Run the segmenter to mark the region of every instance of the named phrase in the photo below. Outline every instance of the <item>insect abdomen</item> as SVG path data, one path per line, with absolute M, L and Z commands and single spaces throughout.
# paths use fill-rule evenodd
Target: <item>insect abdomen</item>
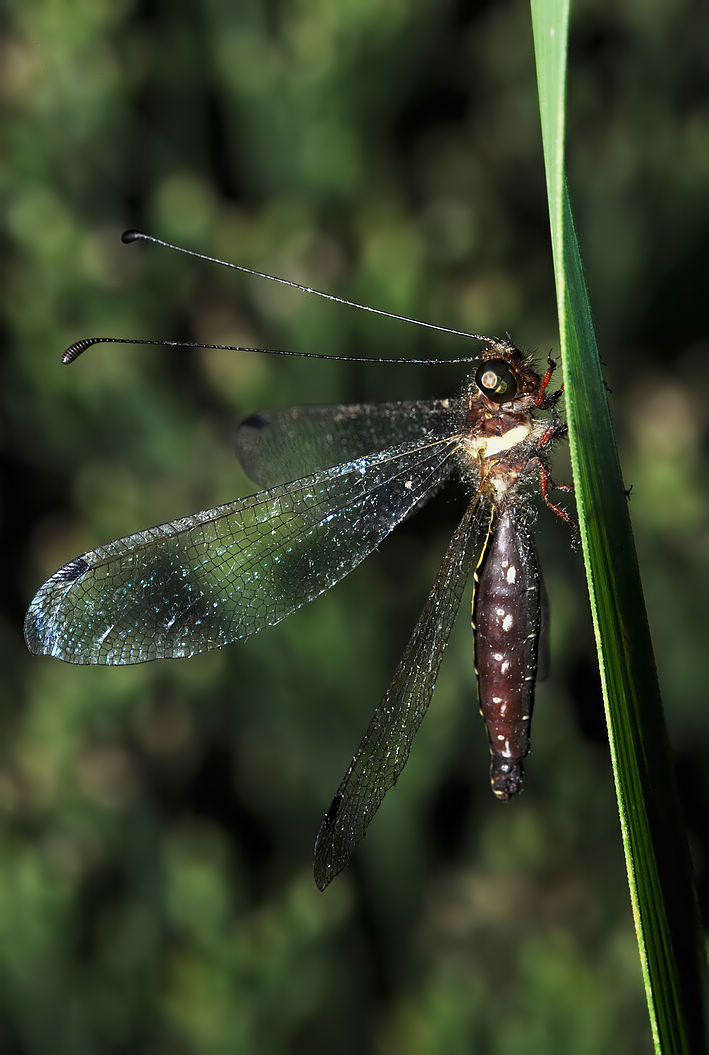
M 539 573 L 534 543 L 528 531 L 514 516 L 514 509 L 500 512 L 493 524 L 475 575 L 473 618 L 476 669 L 480 707 L 489 737 L 491 757 L 490 779 L 493 792 L 500 799 L 508 799 L 520 791 L 523 777 L 522 760 L 529 750 L 529 732 L 533 706 L 541 615 Z

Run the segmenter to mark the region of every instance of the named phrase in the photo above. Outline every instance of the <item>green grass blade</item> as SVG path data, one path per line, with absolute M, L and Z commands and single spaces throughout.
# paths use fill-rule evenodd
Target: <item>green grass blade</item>
M 565 178 L 564 165 L 564 104 L 569 0 L 531 0 L 532 14 L 570 445 L 580 529 L 595 634 L 629 887 L 655 1051 L 696 1053 L 706 1051 L 702 1002 L 703 958 L 689 854 L 678 802 L 631 526 Z

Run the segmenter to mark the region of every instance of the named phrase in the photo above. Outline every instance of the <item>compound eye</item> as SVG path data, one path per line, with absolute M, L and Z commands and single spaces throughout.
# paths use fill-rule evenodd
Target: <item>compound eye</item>
M 475 383 L 483 394 L 494 403 L 503 403 L 513 400 L 518 392 L 518 385 L 514 374 L 506 361 L 502 359 L 491 359 L 482 363 L 475 374 Z

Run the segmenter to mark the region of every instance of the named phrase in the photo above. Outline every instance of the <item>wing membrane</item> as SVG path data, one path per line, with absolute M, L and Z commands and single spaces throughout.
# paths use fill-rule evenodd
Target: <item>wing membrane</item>
M 30 650 L 76 663 L 121 664 L 192 655 L 248 636 L 276 622 L 320 594 L 355 568 L 448 472 L 456 441 L 449 439 L 423 444 L 416 442 L 354 460 L 285 485 L 128 536 L 84 554 L 55 573 L 38 591 L 25 618 L 25 635 Z
M 447 644 L 481 535 L 487 530 L 488 520 L 481 507 L 488 505 L 479 497 L 471 503 L 452 540 L 418 622 L 402 656 L 388 691 L 377 709 L 328 810 L 316 840 L 314 870 L 317 885 L 321 890 L 344 868 L 386 793 L 396 782 L 408 758 L 412 741 L 427 710 L 435 685 L 443 653 Z
M 380 450 L 417 439 L 422 441 L 454 433 L 461 423 L 455 421 L 454 400 L 435 400 L 372 404 L 295 406 L 286 409 L 268 410 L 254 414 L 241 423 L 235 441 L 235 450 L 242 467 L 249 477 L 261 486 L 269 486 Z

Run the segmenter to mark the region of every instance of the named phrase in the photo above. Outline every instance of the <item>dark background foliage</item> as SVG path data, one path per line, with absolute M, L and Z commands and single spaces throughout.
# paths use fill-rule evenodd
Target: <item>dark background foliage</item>
M 251 642 L 194 659 L 123 669 L 77 669 L 27 655 L 21 636 L 22 615 L 37 585 L 60 564 L 97 543 L 251 491 L 230 450 L 236 421 L 264 405 L 443 395 L 461 384 L 459 369 L 371 367 L 141 348 L 97 347 L 71 369 L 59 367 L 61 349 L 79 336 L 98 333 L 226 341 L 333 353 L 451 356 L 470 353 L 466 342 L 359 313 L 149 247 L 120 245 L 121 228 L 133 226 L 383 308 L 478 332 L 506 331 L 543 357 L 558 345 L 529 16 L 525 4 L 301 0 L 297 2 L 10 0 L 0 51 L 4 154 L 0 183 L 3 204 L 2 541 L 4 564 L 0 754 L 0 1040 L 4 1051 L 25 1053 L 445 1052 L 645 1052 L 649 1043 L 580 559 L 563 525 L 542 510 L 537 532 L 552 608 L 551 675 L 539 690 L 527 793 L 506 809 L 489 795 L 485 738 L 475 702 L 468 614 L 464 609 L 409 764 L 349 870 L 321 896 L 311 880 L 310 849 L 322 814 L 395 665 L 460 511 L 461 495 L 445 492 L 331 594 Z M 709 127 L 706 8 L 684 0 L 646 5 L 578 4 L 571 26 L 568 168 L 618 432 L 682 796 L 703 902 L 707 902 L 706 779 L 707 412 L 706 249 L 709 232 Z

